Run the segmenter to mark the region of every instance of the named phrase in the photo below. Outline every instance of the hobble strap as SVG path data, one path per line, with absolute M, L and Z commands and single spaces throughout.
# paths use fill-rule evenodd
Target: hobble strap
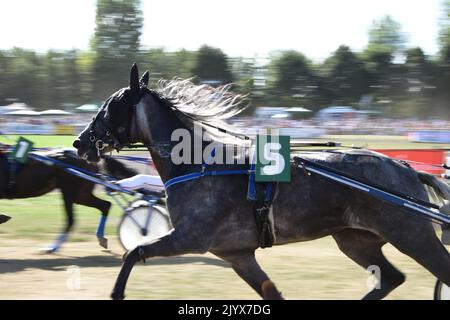
M 99 238 L 103 238 L 104 236 L 105 227 L 107 219 L 107 216 L 103 215 L 102 215 L 100 219 L 99 224 L 97 228 L 96 235 Z

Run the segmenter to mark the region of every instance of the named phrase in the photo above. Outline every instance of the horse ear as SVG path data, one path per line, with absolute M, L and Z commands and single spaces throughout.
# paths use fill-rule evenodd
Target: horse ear
M 129 86 L 132 91 L 136 91 L 139 90 L 139 78 L 137 65 L 138 64 L 134 63 L 131 68 Z
M 149 71 L 147 70 L 143 75 L 140 80 L 140 84 L 146 87 L 148 86 L 149 78 Z

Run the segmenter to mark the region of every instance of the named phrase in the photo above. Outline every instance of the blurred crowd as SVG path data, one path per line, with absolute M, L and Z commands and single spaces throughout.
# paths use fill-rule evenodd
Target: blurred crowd
M 437 131 L 450 131 L 450 121 L 435 119 L 427 120 L 405 119 L 378 118 L 368 119 L 345 119 L 345 118 L 322 122 L 314 118 L 301 120 L 281 119 L 262 119 L 261 118 L 239 118 L 231 122 L 234 126 L 242 132 L 247 128 L 300 128 L 306 130 L 310 129 L 316 132 L 320 132 L 331 135 L 336 134 L 350 134 L 379 135 L 404 135 L 409 132 L 426 130 Z M 319 131 L 316 129 L 322 129 Z
M 252 117 L 237 117 L 227 122 L 239 132 L 255 132 L 259 129 L 268 128 L 278 128 L 302 130 L 302 137 L 318 137 L 325 134 L 332 135 L 346 134 L 383 135 L 404 135 L 414 131 L 450 131 L 450 121 L 435 119 L 426 120 L 382 118 L 364 119 L 355 118 L 349 119 L 345 118 L 322 121 L 316 118 L 298 120 L 290 119 L 272 119 Z M 79 132 L 92 120 L 93 114 L 75 114 L 70 116 L 42 117 L 38 118 L 14 117 L 0 117 L 0 132 L 7 133 L 5 128 L 15 127 L 15 125 L 28 125 L 31 127 L 46 126 L 53 125 L 72 126 L 75 128 L 75 132 Z M 294 130 L 293 135 L 297 134 Z

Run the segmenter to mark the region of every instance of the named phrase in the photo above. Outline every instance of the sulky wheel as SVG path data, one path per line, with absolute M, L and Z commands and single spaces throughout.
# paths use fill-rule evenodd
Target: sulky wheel
M 118 228 L 119 240 L 124 249 L 128 251 L 133 249 L 140 245 L 144 244 L 161 237 L 167 234 L 172 228 L 169 215 L 164 207 L 146 202 L 141 200 L 134 203 L 125 211 Z
M 442 282 L 439 280 L 437 280 L 435 287 L 434 295 L 434 299 L 437 300 L 450 300 L 450 287 L 446 285 Z

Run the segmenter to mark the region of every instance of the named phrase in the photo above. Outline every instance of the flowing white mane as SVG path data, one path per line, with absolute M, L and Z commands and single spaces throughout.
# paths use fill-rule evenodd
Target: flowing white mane
M 173 104 L 175 108 L 188 115 L 198 120 L 210 121 L 214 121 L 227 119 L 242 112 L 248 105 L 246 100 L 246 96 L 230 92 L 231 85 L 229 84 L 215 88 L 208 85 L 196 85 L 188 79 L 182 79 L 176 78 L 171 80 L 160 80 L 158 81 L 156 90 L 160 95 L 169 100 Z

